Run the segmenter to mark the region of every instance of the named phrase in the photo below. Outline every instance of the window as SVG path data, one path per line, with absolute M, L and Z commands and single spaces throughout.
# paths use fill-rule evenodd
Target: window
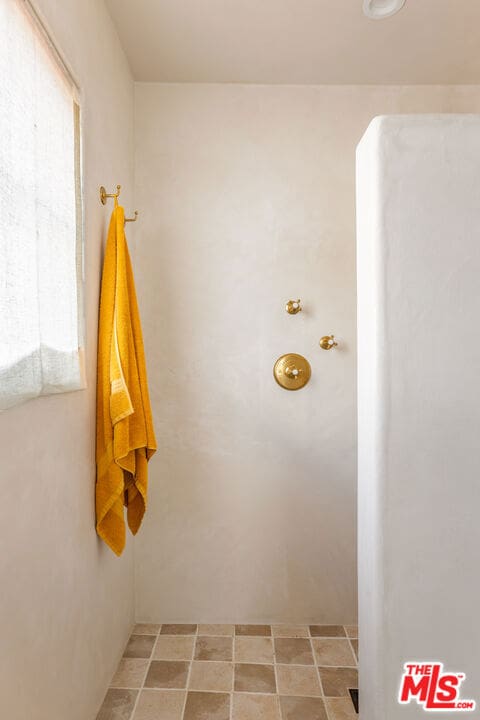
M 29 8 L 28 0 L 0 0 L 0 410 L 40 395 L 69 391 L 83 387 L 82 353 L 83 337 L 81 235 L 79 112 L 74 86 L 59 58 Z

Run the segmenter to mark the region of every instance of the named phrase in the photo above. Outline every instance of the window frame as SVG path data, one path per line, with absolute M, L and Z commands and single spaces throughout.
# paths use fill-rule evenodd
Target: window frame
M 47 384 L 38 394 L 27 397 L 18 396 L 18 402 L 6 405 L 5 410 L 27 400 L 54 394 L 60 394 L 82 390 L 87 387 L 85 361 L 86 332 L 85 327 L 85 265 L 83 171 L 82 112 L 82 92 L 70 65 L 41 13 L 30 0 L 13 0 L 31 27 L 31 32 L 37 36 L 37 42 L 44 44 L 44 49 L 61 76 L 60 82 L 64 82 L 72 102 L 71 112 L 73 139 L 73 161 L 74 217 L 75 227 L 72 239 L 75 263 L 77 323 L 76 327 L 79 379 L 75 387 L 55 390 L 49 389 Z M 62 193 L 62 187 L 57 192 Z
M 75 170 L 76 220 L 76 243 L 75 254 L 76 258 L 78 322 L 79 351 L 83 384 L 82 390 L 87 387 L 84 356 L 86 343 L 85 314 L 85 245 L 83 175 L 82 108 L 83 100 L 81 87 L 71 67 L 47 23 L 44 17 L 30 0 L 17 0 L 23 7 L 46 44 L 52 56 L 72 91 L 75 156 L 74 162 Z

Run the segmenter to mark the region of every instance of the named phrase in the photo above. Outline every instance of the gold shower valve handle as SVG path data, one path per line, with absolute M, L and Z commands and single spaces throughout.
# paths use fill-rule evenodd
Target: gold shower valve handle
M 325 350 L 330 350 L 337 346 L 338 346 L 338 344 L 336 340 L 334 335 L 333 334 L 331 335 L 327 335 L 322 337 L 319 342 L 320 347 Z
M 294 366 L 290 366 L 292 367 L 286 367 L 284 371 L 285 375 L 292 379 L 296 379 L 301 373 L 303 371 L 298 369 Z
M 296 314 L 302 310 L 301 306 L 301 302 L 299 298 L 298 300 L 290 300 L 286 303 L 285 308 L 287 313 L 290 314 Z
M 287 390 L 297 390 L 303 388 L 309 381 L 311 374 L 311 367 L 305 357 L 295 353 L 288 353 L 278 358 L 274 366 L 274 377 L 277 383 L 283 388 Z

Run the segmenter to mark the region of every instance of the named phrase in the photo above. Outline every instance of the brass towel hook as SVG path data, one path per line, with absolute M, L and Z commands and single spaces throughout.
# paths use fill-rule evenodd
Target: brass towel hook
M 101 186 L 99 190 L 101 204 L 105 205 L 107 201 L 107 198 L 118 198 L 120 194 L 121 189 L 121 185 L 117 185 L 117 191 L 116 193 L 108 194 L 104 186 Z
M 107 198 L 113 198 L 117 199 L 119 197 L 121 189 L 121 185 L 117 185 L 117 192 L 112 194 L 107 193 L 105 187 L 101 186 L 99 189 L 100 200 L 103 205 L 106 205 Z M 138 211 L 135 211 L 133 217 L 129 218 L 125 218 L 125 222 L 135 222 L 138 217 Z

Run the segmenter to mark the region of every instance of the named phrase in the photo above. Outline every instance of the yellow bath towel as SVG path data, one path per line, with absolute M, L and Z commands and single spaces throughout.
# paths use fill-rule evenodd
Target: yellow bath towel
M 103 270 L 100 305 L 98 345 L 96 458 L 97 465 L 96 502 L 97 533 L 117 555 L 121 554 L 125 545 L 124 505 L 127 507 L 128 524 L 133 534 L 138 531 L 146 508 L 148 477 L 147 462 L 156 450 L 156 444 L 149 400 L 142 335 L 132 270 L 124 229 L 124 210 L 115 201 L 115 207 L 110 221 Z

